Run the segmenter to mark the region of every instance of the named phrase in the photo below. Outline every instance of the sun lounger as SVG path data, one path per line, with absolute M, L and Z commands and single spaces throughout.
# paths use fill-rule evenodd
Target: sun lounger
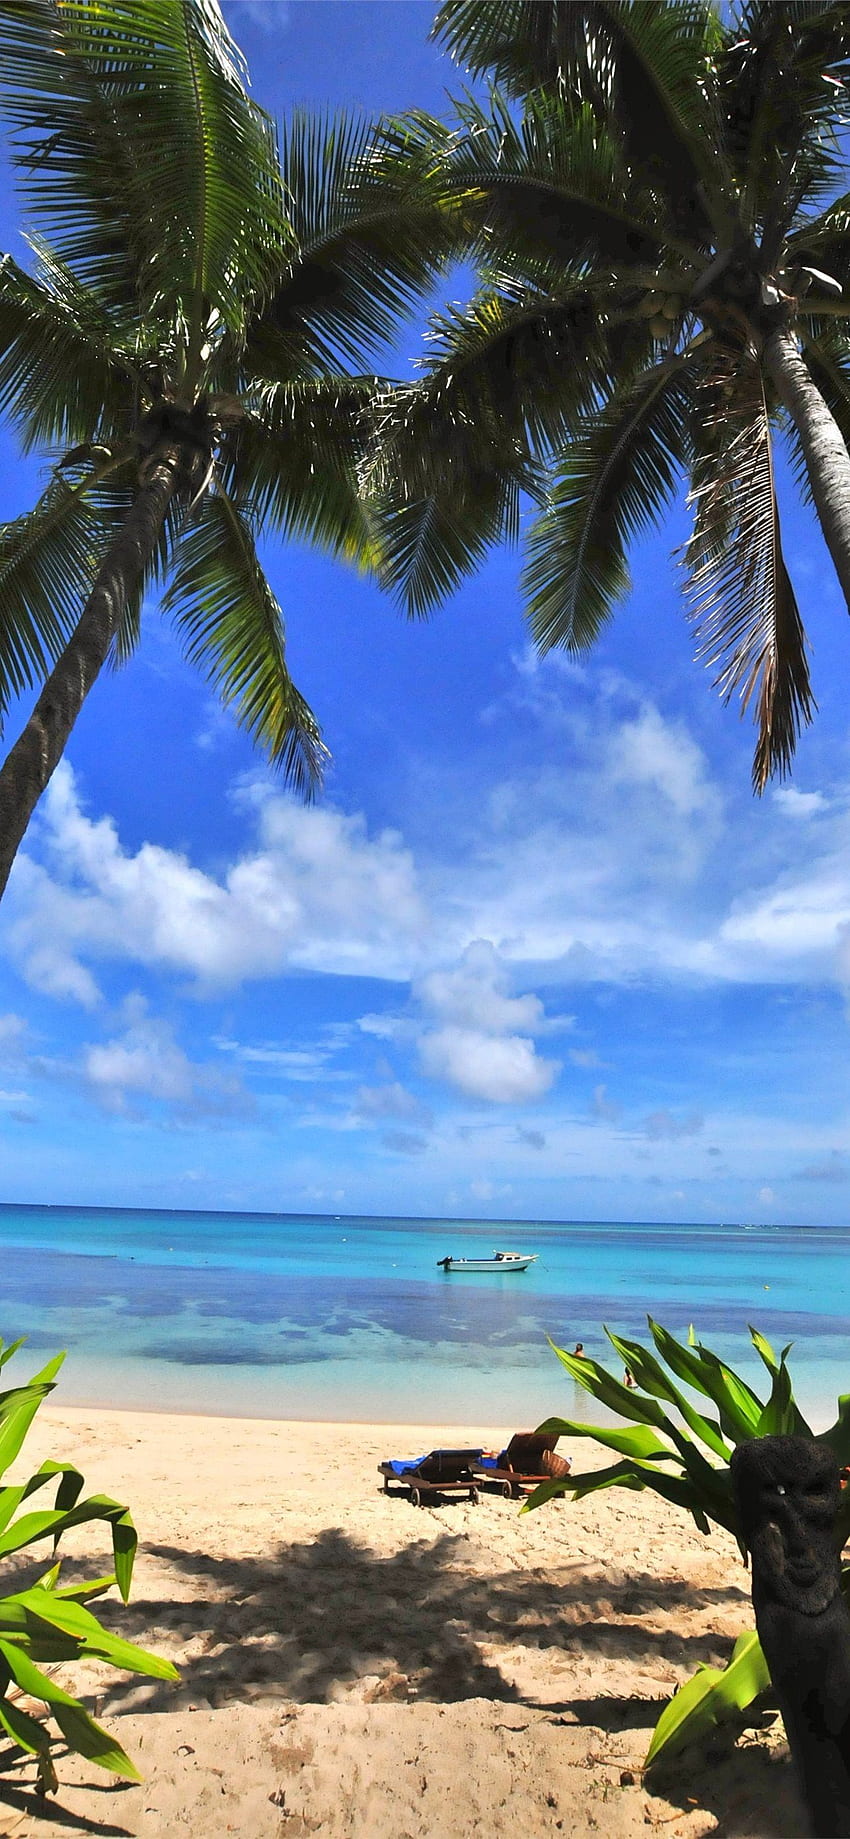
M 553 1433 L 515 1433 L 506 1448 L 496 1455 L 482 1455 L 476 1466 L 476 1473 L 480 1479 L 500 1485 L 501 1491 L 506 1498 L 519 1498 L 525 1489 L 530 1489 L 547 1480 L 557 1479 L 569 1473 L 569 1461 L 554 1454 L 559 1435 Z
M 482 1455 L 482 1449 L 464 1449 L 455 1450 L 435 1450 L 417 1459 L 387 1461 L 379 1464 L 378 1468 L 384 1479 L 384 1493 L 391 1492 L 390 1483 L 394 1481 L 407 1492 L 413 1505 L 422 1506 L 447 1494 L 468 1494 L 471 1504 L 476 1505 L 479 1497 L 475 1467 Z

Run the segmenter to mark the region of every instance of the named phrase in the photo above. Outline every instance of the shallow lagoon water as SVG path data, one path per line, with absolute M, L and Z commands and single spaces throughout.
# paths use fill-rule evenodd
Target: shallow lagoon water
M 546 1337 L 571 1350 L 577 1340 L 619 1374 L 619 1364 L 604 1338 L 602 1324 L 644 1339 L 648 1312 L 680 1334 L 693 1322 L 699 1335 L 744 1369 L 760 1391 L 767 1377 L 750 1348 L 746 1328 L 751 1321 L 780 1347 L 793 1340 L 791 1367 L 799 1397 L 818 1427 L 830 1422 L 838 1392 L 850 1391 L 850 1229 L 681 1224 L 506 1222 L 10 1207 L 0 1208 L 0 1333 L 8 1340 L 25 1333 L 35 1362 L 61 1347 L 68 1348 L 59 1401 L 221 1414 L 415 1423 L 535 1423 L 551 1413 L 588 1418 L 587 1402 L 555 1359 Z M 439 1257 L 487 1255 L 496 1247 L 537 1252 L 540 1260 L 526 1272 L 467 1276 L 437 1270 Z

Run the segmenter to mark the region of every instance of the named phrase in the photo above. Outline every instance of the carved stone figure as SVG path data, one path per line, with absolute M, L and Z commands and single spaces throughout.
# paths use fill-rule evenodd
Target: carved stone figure
M 840 1565 L 836 1539 L 836 1518 L 841 1496 L 837 1462 L 828 1447 L 801 1436 L 768 1436 L 740 1444 L 731 1458 L 731 1472 L 738 1505 L 741 1534 L 752 1559 L 752 1597 L 759 1637 L 770 1671 L 816 1839 L 843 1839 L 850 1834 L 850 1614 L 840 1588 Z

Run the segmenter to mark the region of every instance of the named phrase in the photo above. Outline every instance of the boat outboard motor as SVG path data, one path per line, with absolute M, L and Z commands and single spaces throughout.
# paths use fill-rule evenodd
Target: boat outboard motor
M 447 1270 L 450 1268 L 453 1261 L 451 1256 L 447 1256 L 438 1262 L 438 1268 L 443 1268 Z

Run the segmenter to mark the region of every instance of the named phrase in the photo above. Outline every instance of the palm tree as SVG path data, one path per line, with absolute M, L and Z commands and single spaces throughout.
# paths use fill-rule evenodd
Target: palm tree
M 107 659 L 123 662 L 137 645 L 142 598 L 158 582 L 184 648 L 254 740 L 297 788 L 308 794 L 319 778 L 325 751 L 316 722 L 287 671 L 282 615 L 257 556 L 260 527 L 306 538 L 363 568 L 376 564 L 375 536 L 357 487 L 363 412 L 377 381 L 359 369 L 438 271 L 452 244 L 451 218 L 429 191 L 427 170 L 365 121 L 297 115 L 282 136 L 246 94 L 241 61 L 214 0 L 0 0 L 0 100 L 13 129 L 14 153 L 33 230 L 31 271 L 6 255 L 0 264 L 0 401 L 27 449 L 48 454 L 51 473 L 34 508 L 0 529 L 0 719 L 16 696 L 43 682 L 31 716 L 0 770 L 0 895 L 37 800 L 55 768 L 86 696 Z
M 443 0 L 434 31 L 475 77 L 495 80 L 487 108 L 467 94 L 455 134 L 420 114 L 414 133 L 438 153 L 447 190 L 473 190 L 479 201 L 475 241 L 481 287 L 467 310 L 437 320 L 423 379 L 383 401 L 371 474 L 387 548 L 385 576 L 417 614 L 446 594 L 494 537 L 518 529 L 521 490 L 538 498 L 525 575 L 532 632 L 540 649 L 588 647 L 629 586 L 627 550 L 636 532 L 657 522 L 684 480 L 689 481 L 694 531 L 685 556 L 699 655 L 715 669 L 722 695 L 754 703 L 758 737 L 752 777 L 757 790 L 790 767 L 799 731 L 814 713 L 804 628 L 783 550 L 775 476 L 777 434 L 788 447 L 800 489 L 812 503 L 850 607 L 850 210 L 839 137 L 850 114 L 850 10 L 824 0 L 740 0 L 734 18 L 722 20 L 708 0 Z

